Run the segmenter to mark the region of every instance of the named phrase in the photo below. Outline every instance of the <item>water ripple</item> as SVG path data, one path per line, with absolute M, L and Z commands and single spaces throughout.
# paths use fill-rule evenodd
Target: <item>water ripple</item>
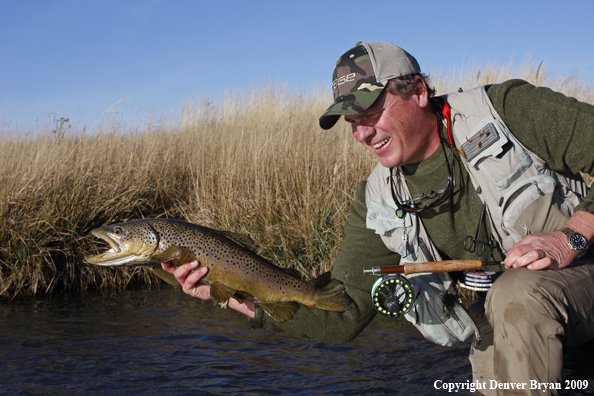
M 470 379 L 470 365 L 467 359 L 468 344 L 444 349 L 427 342 L 404 320 L 377 319 L 356 339 L 345 345 L 322 343 L 299 340 L 266 331 L 255 331 L 250 328 L 246 319 L 237 313 L 197 301 L 175 290 L 129 292 L 111 296 L 71 296 L 0 304 L 0 345 L 3 355 L 0 365 L 0 393 L 15 395 L 47 394 L 51 395 L 245 395 L 325 395 L 440 394 L 433 387 L 433 382 L 438 379 L 454 382 L 465 382 Z

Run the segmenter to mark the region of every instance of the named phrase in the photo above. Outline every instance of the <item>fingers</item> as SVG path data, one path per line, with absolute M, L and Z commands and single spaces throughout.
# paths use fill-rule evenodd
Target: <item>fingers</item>
M 161 265 L 162 269 L 168 272 L 173 274 L 176 269 L 176 268 L 172 263 L 168 262 L 162 262 Z
M 530 264 L 526 265 L 527 268 L 533 270 L 539 270 L 547 268 L 552 269 L 559 269 L 559 265 L 558 265 L 557 261 L 549 257 L 545 257 L 544 259 L 537 260 L 530 263 Z
M 194 261 L 187 263 L 177 267 L 170 262 L 162 262 L 161 265 L 162 269 L 166 271 L 175 275 L 177 280 L 178 276 L 186 278 L 187 274 L 196 268 L 199 264 L 199 260 L 194 260 Z
M 187 294 L 191 296 L 205 300 L 211 300 L 210 290 L 210 286 L 199 281 L 209 272 L 207 267 L 196 268 L 201 264 L 196 259 L 194 261 L 184 264 L 176 268 L 173 264 L 167 262 L 165 263 L 161 263 L 162 268 L 166 271 L 172 273 L 181 286 L 183 291 Z
M 195 260 L 188 263 L 186 263 L 176 268 L 174 272 L 173 273 L 176 278 L 181 284 L 181 279 L 185 280 L 192 271 L 194 271 L 199 265 L 199 261 Z
M 185 282 L 189 285 L 196 285 L 201 279 L 201 278 L 205 276 L 208 271 L 208 267 L 203 267 L 199 268 L 195 271 L 188 274 L 184 268 L 184 270 L 180 276 L 180 278 L 184 277 L 185 275 Z M 190 272 L 191 271 L 199 264 L 192 262 L 189 267 Z
M 196 268 L 201 264 L 196 260 L 177 267 L 168 262 L 161 263 L 162 269 L 173 274 L 182 287 L 185 294 L 204 300 L 213 300 L 210 293 L 210 286 L 201 282 L 201 280 L 208 272 L 208 267 L 205 266 Z M 253 319 L 255 316 L 255 303 L 252 301 L 239 302 L 232 297 L 228 302 L 228 307 L 233 309 Z
M 547 254 L 546 250 L 542 249 L 536 249 L 529 245 L 524 245 L 519 247 L 515 244 L 516 249 L 510 251 L 504 262 L 507 268 L 512 268 L 527 267 L 530 269 L 540 269 L 548 267 L 552 264 L 552 260 Z
M 513 268 L 526 267 L 533 270 L 538 270 L 546 268 L 553 269 L 558 269 L 563 268 L 570 264 L 572 260 L 570 256 L 570 252 L 566 247 L 563 240 L 563 235 L 559 236 L 557 231 L 556 232 L 544 233 L 528 235 L 510 249 L 504 262 L 507 268 Z

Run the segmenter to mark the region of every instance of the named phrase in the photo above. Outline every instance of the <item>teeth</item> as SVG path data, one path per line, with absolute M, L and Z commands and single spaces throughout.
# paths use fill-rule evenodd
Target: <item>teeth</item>
M 371 146 L 375 149 L 376 149 L 382 146 L 387 143 L 390 138 L 388 138 L 390 137 L 386 138 L 378 143 L 377 143 Z

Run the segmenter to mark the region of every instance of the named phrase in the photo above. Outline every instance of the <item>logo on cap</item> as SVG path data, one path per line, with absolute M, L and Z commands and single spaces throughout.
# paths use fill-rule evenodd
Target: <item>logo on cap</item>
M 334 79 L 332 85 L 333 89 L 337 89 L 338 86 L 350 82 L 355 81 L 356 73 L 349 73 L 349 74 L 341 76 L 341 77 Z

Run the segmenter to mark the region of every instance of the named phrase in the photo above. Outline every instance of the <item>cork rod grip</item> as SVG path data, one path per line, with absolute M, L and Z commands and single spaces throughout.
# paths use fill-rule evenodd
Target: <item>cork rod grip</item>
M 415 264 L 411 263 L 404 264 L 404 273 L 405 275 L 417 273 L 450 272 L 471 269 L 481 268 L 482 264 L 481 260 L 445 260 L 443 261 L 438 261 Z

